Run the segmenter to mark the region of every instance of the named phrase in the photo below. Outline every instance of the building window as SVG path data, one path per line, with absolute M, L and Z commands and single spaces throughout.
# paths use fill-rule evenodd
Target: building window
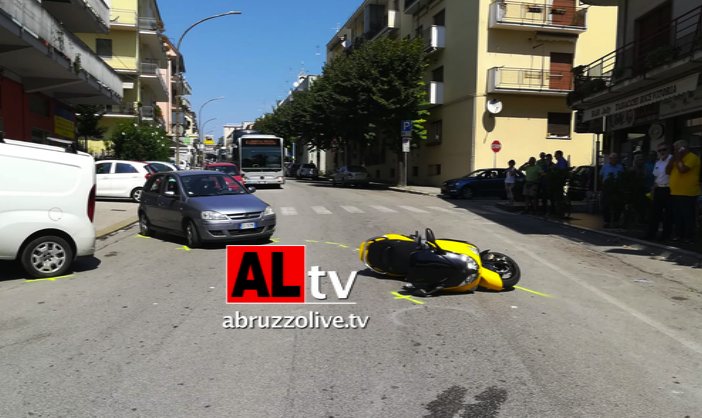
M 98 38 L 96 41 L 96 54 L 101 57 L 111 58 L 113 54 L 112 43 L 112 39 L 107 39 Z
M 444 80 L 444 67 L 442 66 L 437 68 L 432 71 L 432 79 L 431 81 L 439 82 L 443 82 Z
M 441 175 L 441 164 L 432 164 L 428 165 L 428 175 L 431 176 Z
M 424 34 L 424 29 L 421 25 L 416 28 L 415 35 L 416 38 L 423 38 Z
M 437 120 L 439 121 L 434 121 L 430 122 L 427 131 L 427 144 L 440 144 L 442 140 L 442 135 L 443 125 L 442 120 Z
M 433 16 L 433 24 L 437 26 L 445 26 L 445 10 L 442 10 Z
M 548 138 L 565 139 L 570 139 L 571 125 L 571 113 L 548 113 L 548 119 L 547 136 Z

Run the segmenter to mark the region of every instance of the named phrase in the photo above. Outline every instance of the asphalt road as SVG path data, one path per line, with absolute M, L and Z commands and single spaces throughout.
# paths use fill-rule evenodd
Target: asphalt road
M 702 273 L 681 258 L 673 262 L 617 240 L 495 210 L 492 201 L 447 201 L 432 197 L 377 190 L 334 188 L 320 182 L 290 182 L 281 190 L 258 190 L 257 195 L 271 204 L 278 214 L 276 244 L 306 244 L 308 265 L 338 272 L 343 281 L 353 271 L 360 271 L 349 299 L 355 305 L 225 305 L 225 248 L 187 249 L 178 238 L 141 238 L 135 226 L 99 241 L 96 259 L 82 260 L 73 276 L 50 281 L 25 281 L 19 271 L 0 272 L 0 396 L 1 417 L 423 417 L 701 417 L 702 413 Z M 503 293 L 481 292 L 422 299 L 422 304 L 392 296 L 402 283 L 375 277 L 365 272 L 355 250 L 362 240 L 389 232 L 407 233 L 432 227 L 437 236 L 463 239 L 515 257 L 523 271 L 519 289 Z M 370 316 L 367 329 L 224 329 L 223 318 L 236 312 L 245 315 L 349 315 Z

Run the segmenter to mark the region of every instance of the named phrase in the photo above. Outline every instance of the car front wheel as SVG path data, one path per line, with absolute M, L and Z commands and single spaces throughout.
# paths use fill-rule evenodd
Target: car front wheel
M 46 278 L 60 276 L 67 272 L 73 260 L 74 254 L 73 249 L 65 239 L 57 236 L 44 236 L 35 239 L 26 245 L 21 254 L 21 263 L 26 272 L 34 278 Z
M 185 227 L 185 233 L 187 242 L 187 246 L 191 248 L 198 248 L 201 244 L 201 240 L 199 236 L 198 230 L 193 221 L 188 221 Z

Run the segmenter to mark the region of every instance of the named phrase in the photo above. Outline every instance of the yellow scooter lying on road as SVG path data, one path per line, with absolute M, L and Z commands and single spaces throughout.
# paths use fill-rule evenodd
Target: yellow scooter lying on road
M 520 269 L 517 263 L 507 255 L 487 250 L 482 252 L 474 245 L 465 241 L 446 239 L 436 239 L 432 230 L 427 227 L 424 240 L 417 232 L 411 235 L 389 234 L 369 239 L 361 244 L 359 250 L 361 260 L 373 271 L 382 275 L 402 278 L 408 283 L 403 289 L 414 296 L 432 296 L 442 292 L 460 293 L 472 291 L 478 287 L 495 291 L 500 291 L 514 287 L 520 281 Z

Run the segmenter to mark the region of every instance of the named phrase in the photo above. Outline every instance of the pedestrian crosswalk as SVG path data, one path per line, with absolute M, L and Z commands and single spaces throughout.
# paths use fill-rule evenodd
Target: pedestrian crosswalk
M 288 206 L 276 208 L 276 213 L 280 216 L 319 215 L 350 214 L 397 214 L 401 213 L 424 214 L 465 214 L 464 210 L 460 208 L 455 208 L 435 206 L 418 207 L 405 205 L 391 206 L 393 207 L 378 205 L 367 205 L 351 206 L 347 205 L 331 206 L 325 206 L 314 205 L 306 207 L 292 207 Z

